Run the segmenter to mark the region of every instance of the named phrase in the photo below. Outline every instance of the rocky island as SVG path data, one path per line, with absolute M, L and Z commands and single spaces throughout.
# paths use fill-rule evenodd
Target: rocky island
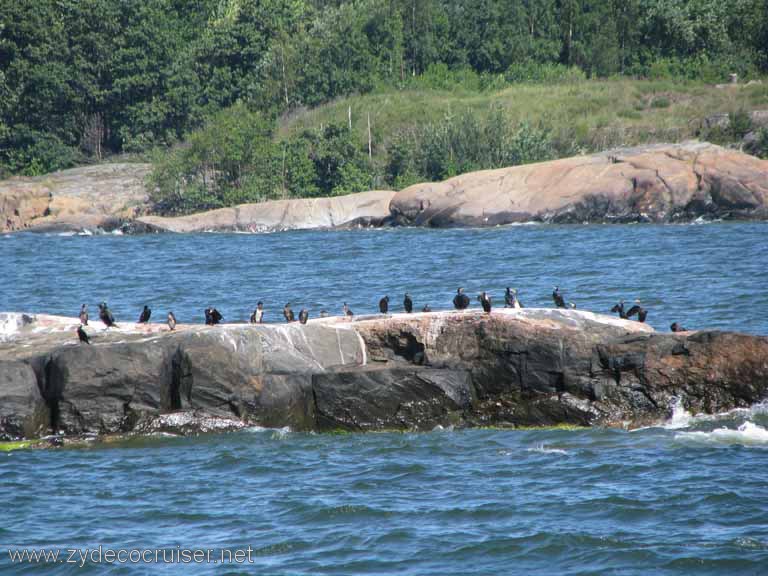
M 768 219 L 768 161 L 704 142 L 693 141 L 680 144 L 660 144 L 622 149 L 553 161 L 464 174 L 442 182 L 416 184 L 400 191 L 372 191 L 329 198 L 296 199 L 247 204 L 178 217 L 153 216 L 145 181 L 151 166 L 143 164 L 105 165 L 71 170 L 35 179 L 14 178 L 0 183 L 0 233 L 22 230 L 51 231 L 116 230 L 128 233 L 165 232 L 267 232 L 298 229 L 321 229 L 369 226 L 483 227 L 522 222 L 566 223 L 607 222 L 674 222 L 704 219 Z
M 178 326 L 175 332 L 160 324 L 138 325 L 127 322 L 108 330 L 98 322 L 90 323 L 91 345 L 79 344 L 76 335 L 78 319 L 14 313 L 0 314 L 0 439 L 37 438 L 53 432 L 66 435 L 169 432 L 182 434 L 260 426 L 322 431 L 428 430 L 438 426 L 637 426 L 666 419 L 676 401 L 695 413 L 713 413 L 754 404 L 768 396 L 768 338 L 732 333 L 708 331 L 662 334 L 641 323 L 575 310 L 535 309 L 500 309 L 487 314 L 477 310 L 314 319 L 305 324 Z

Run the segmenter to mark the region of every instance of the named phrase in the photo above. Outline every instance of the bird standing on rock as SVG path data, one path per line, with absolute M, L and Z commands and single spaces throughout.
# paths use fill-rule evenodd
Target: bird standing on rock
M 299 322 L 304 325 L 307 324 L 308 319 L 309 315 L 308 311 L 306 309 L 302 309 L 299 314 Z
M 505 294 L 505 307 L 519 309 L 523 307 L 517 297 L 517 290 L 509 287 L 507 287 Z
M 674 323 L 672 323 L 670 327 L 671 331 L 675 333 L 678 332 L 687 332 L 688 330 L 675 321 Z
M 287 303 L 284 307 L 283 312 L 284 317 L 286 321 L 290 323 L 295 321 L 295 317 L 294 313 L 291 308 L 291 304 Z
M 206 325 L 214 325 L 219 324 L 223 317 L 217 309 L 213 307 L 210 307 L 205 310 L 205 321 Z
M 422 309 L 422 312 L 426 313 L 431 312 L 431 307 L 427 304 L 426 303 Z
M 553 300 L 557 308 L 567 308 L 567 306 L 563 296 L 560 291 L 559 287 L 555 285 L 552 295 Z
M 345 301 L 342 308 L 344 316 L 352 318 L 351 317 L 354 315 L 352 311 L 349 307 Z
M 411 313 L 413 309 L 413 302 L 411 297 L 407 292 L 404 296 L 403 306 L 406 313 Z
M 647 315 L 647 311 L 641 307 L 641 300 L 637 299 L 634 306 L 627 312 L 627 318 L 631 318 L 635 315 L 639 316 L 638 317 L 638 321 L 642 323 L 645 322 Z
M 379 302 L 379 307 L 380 313 L 384 314 L 388 314 L 388 309 L 389 297 L 385 295 Z
M 79 340 L 79 342 L 87 344 L 90 344 L 90 340 L 82 325 L 80 325 L 77 329 L 77 333 Z
M 622 299 L 620 302 L 612 307 L 610 311 L 613 313 L 618 313 L 620 318 L 623 319 L 627 319 L 627 315 L 624 308 L 624 302 Z
M 491 297 L 487 294 L 484 290 L 479 296 L 478 294 L 478 299 L 481 303 L 483 309 L 485 313 L 489 313 L 490 314 L 492 307 Z
M 79 318 L 82 325 L 87 326 L 89 317 L 87 304 L 82 304 L 81 309 L 79 314 Z
M 256 308 L 253 312 L 250 317 L 250 324 L 258 324 L 263 323 L 263 317 L 264 313 L 263 306 L 263 302 L 259 301 Z
M 174 331 L 177 323 L 175 316 L 172 311 L 169 311 L 167 317 L 167 323 L 169 327 L 169 330 Z
M 99 306 L 99 318 L 105 325 L 107 329 L 113 326 L 117 326 L 113 315 L 107 306 L 106 302 L 102 302 Z
M 453 302 L 455 309 L 459 310 L 463 310 L 467 308 L 470 303 L 470 298 L 463 293 L 463 288 L 459 287 L 455 296 L 454 297 Z
M 151 316 L 151 309 L 146 305 L 145 304 L 139 318 L 138 323 L 148 323 Z

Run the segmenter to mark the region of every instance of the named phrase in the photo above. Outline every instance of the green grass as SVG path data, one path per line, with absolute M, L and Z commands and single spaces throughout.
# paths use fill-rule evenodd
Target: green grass
M 7 452 L 15 450 L 24 449 L 32 447 L 36 442 L 32 440 L 24 440 L 22 441 L 14 441 L 0 442 L 0 452 Z
M 484 113 L 499 105 L 512 122 L 545 123 L 553 128 L 556 137 L 571 141 L 578 147 L 590 151 L 621 146 L 658 142 L 676 142 L 696 137 L 701 119 L 716 113 L 768 108 L 768 84 L 721 88 L 699 83 L 665 80 L 610 79 L 575 82 L 551 85 L 517 84 L 496 92 L 482 92 L 417 89 L 400 90 L 389 89 L 371 94 L 340 99 L 317 108 L 297 111 L 281 119 L 277 138 L 284 138 L 303 129 L 319 128 L 332 122 L 347 124 L 349 107 L 352 112 L 353 130 L 361 145 L 367 145 L 367 118 L 370 113 L 374 152 L 383 150 L 397 132 L 462 113 L 468 110 Z

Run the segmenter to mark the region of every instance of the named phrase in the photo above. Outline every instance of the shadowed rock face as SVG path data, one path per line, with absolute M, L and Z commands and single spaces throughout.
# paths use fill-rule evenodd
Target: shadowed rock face
M 74 329 L 78 320 L 43 316 L 0 315 L 0 437 L 38 437 L 50 426 L 67 434 L 170 431 L 181 433 L 235 429 L 250 425 L 321 430 L 431 429 L 438 425 L 640 425 L 667 418 L 677 398 L 691 411 L 712 413 L 753 404 L 768 396 L 768 342 L 766 338 L 722 332 L 656 333 L 647 325 L 574 310 L 502 309 L 489 315 L 475 310 L 341 319 L 315 319 L 308 324 L 268 325 L 179 326 L 172 334 L 159 325 L 142 326 L 124 323 L 119 330 L 90 327 L 92 346 L 77 344 Z

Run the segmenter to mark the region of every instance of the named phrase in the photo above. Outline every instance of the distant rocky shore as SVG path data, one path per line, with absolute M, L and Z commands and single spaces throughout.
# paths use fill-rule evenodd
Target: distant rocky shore
M 488 315 L 478 310 L 315 319 L 306 324 L 236 325 L 179 325 L 173 333 L 164 325 L 122 323 L 109 331 L 97 321 L 89 326 L 92 344 L 79 344 L 76 337 L 77 318 L 0 313 L 0 439 L 158 433 L 186 434 L 261 426 L 323 431 L 430 430 L 437 426 L 637 426 L 666 419 L 677 402 L 693 413 L 713 413 L 754 404 L 768 396 L 768 338 L 721 332 L 656 333 L 649 325 L 575 310 L 545 309 L 499 309 Z
M 698 219 L 768 219 L 768 161 L 703 142 L 690 142 L 673 145 L 652 145 L 529 165 L 464 174 L 439 183 L 416 184 L 401 191 L 374 191 L 329 198 L 285 200 L 243 205 L 174 218 L 152 215 L 144 182 L 151 167 L 145 164 L 114 164 L 75 169 L 33 179 L 17 178 L 0 182 L 0 233 L 24 230 L 49 231 L 120 231 L 125 233 L 233 231 L 244 232 L 267 232 L 283 230 L 381 226 L 477 227 L 524 222 L 567 223 L 683 222 Z

